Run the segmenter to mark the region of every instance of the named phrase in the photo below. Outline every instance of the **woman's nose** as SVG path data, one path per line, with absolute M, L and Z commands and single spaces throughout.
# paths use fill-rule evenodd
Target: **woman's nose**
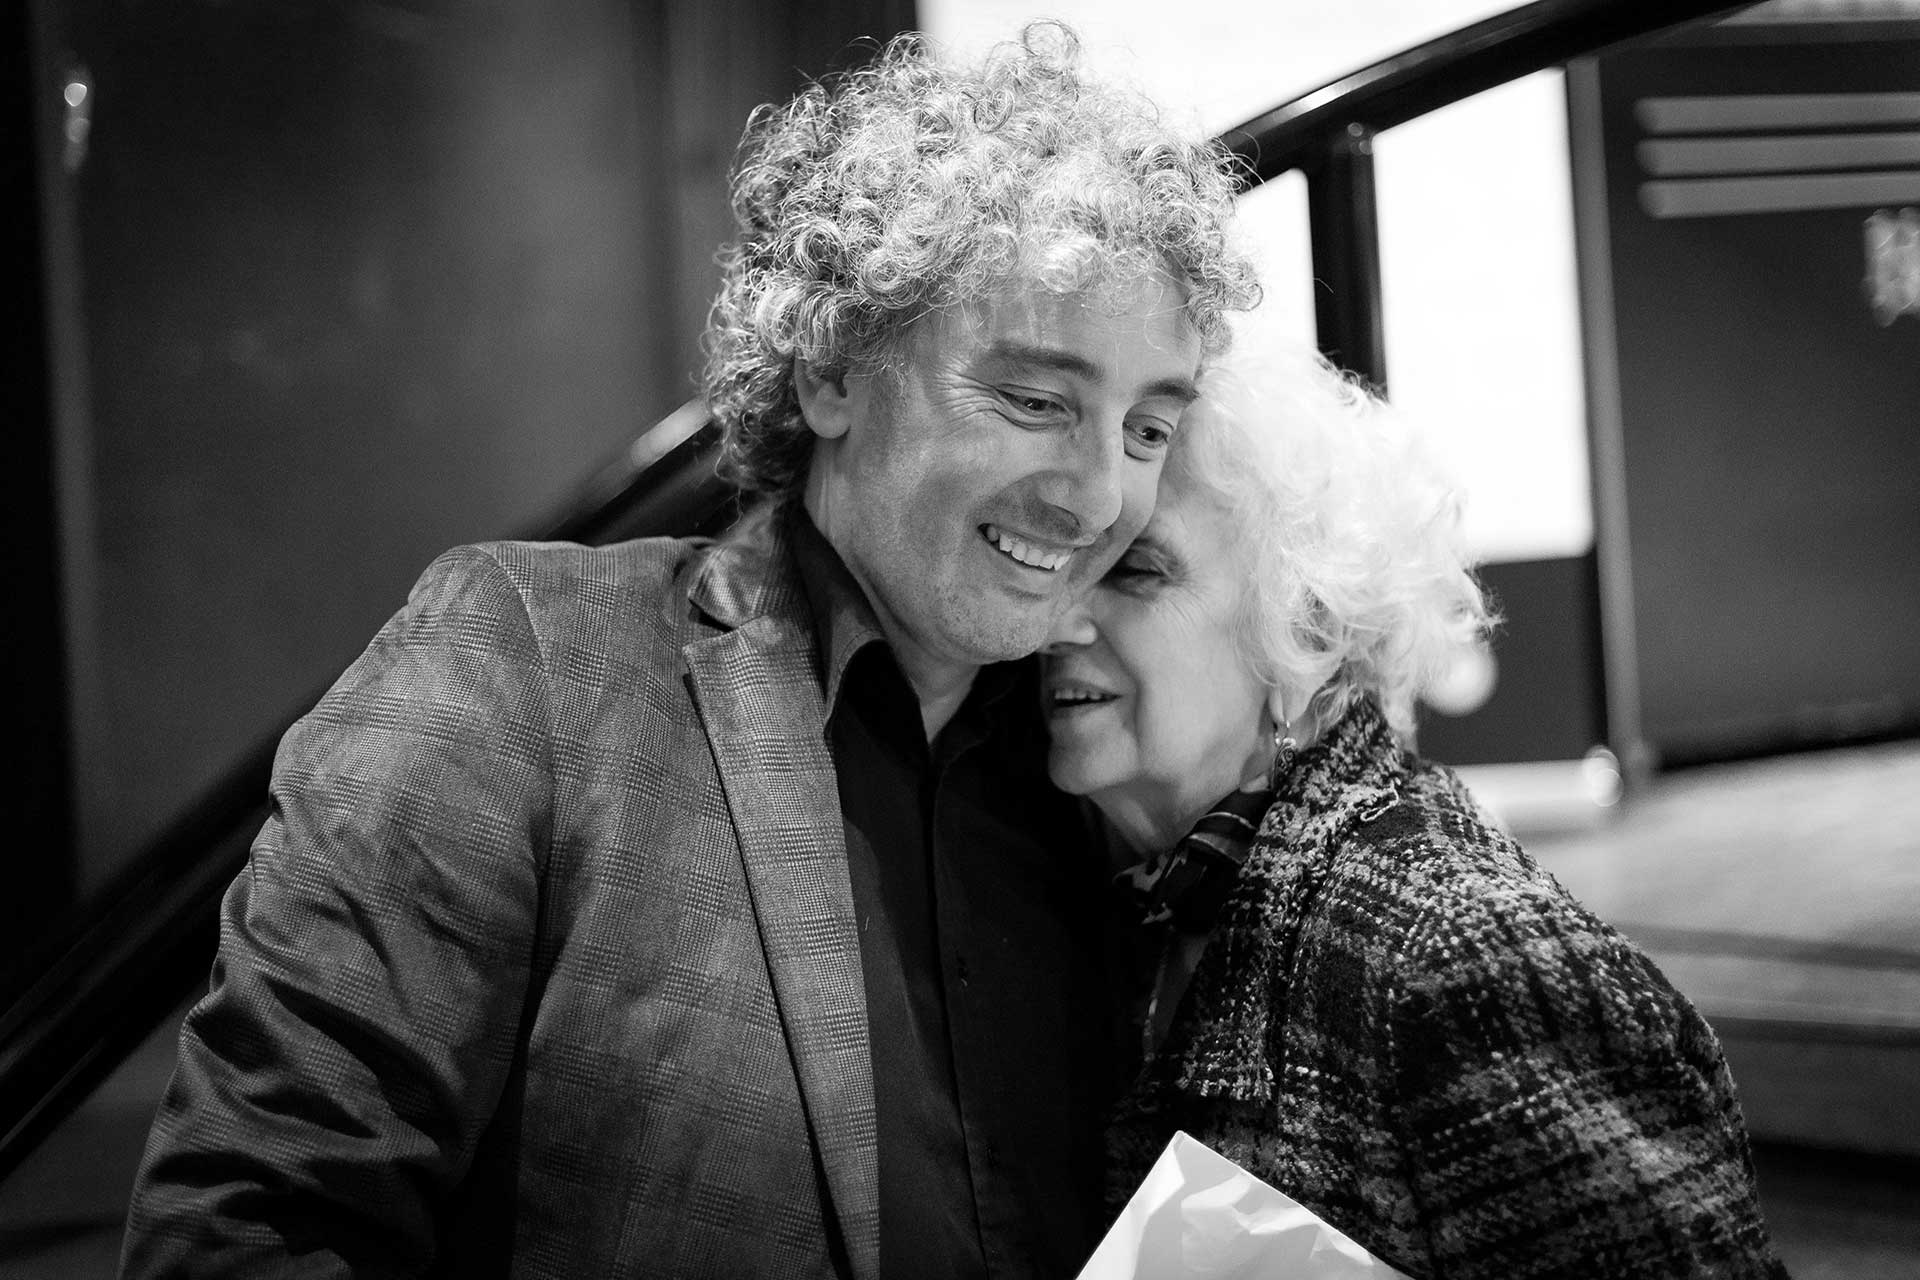
M 1090 612 L 1085 603 L 1075 603 L 1054 623 L 1041 649 L 1041 653 L 1053 653 L 1063 649 L 1090 645 L 1096 637 L 1097 631 Z

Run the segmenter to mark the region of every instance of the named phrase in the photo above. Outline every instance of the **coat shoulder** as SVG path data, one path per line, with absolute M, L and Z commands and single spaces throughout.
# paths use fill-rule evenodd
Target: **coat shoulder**
M 1491 927 L 1495 921 L 1522 918 L 1551 921 L 1561 930 L 1613 932 L 1583 908 L 1515 839 L 1491 820 L 1456 774 L 1442 765 L 1416 761 L 1405 776 L 1395 803 L 1355 824 L 1346 841 L 1332 853 L 1326 888 L 1327 901 L 1361 900 L 1396 929 L 1402 955 L 1430 949 L 1446 952 L 1466 926 Z
M 455 572 L 483 573 L 494 567 L 517 592 L 537 630 L 542 622 L 565 622 L 579 627 L 619 619 L 630 625 L 637 617 L 654 617 L 676 626 L 685 614 L 686 587 L 715 545 L 706 539 L 648 538 L 596 547 L 570 543 L 494 542 L 456 548 L 442 556 L 435 566 L 450 565 Z
M 1377 991 L 1401 1012 L 1472 1006 L 1488 1017 L 1497 1008 L 1513 1015 L 1515 1050 L 1529 1033 L 1559 1039 L 1587 1037 L 1621 1047 L 1644 1040 L 1643 1053 L 1666 1055 L 1678 1039 L 1689 1056 L 1709 1060 L 1717 1054 L 1697 1013 L 1638 946 L 1575 899 L 1549 872 L 1480 810 L 1456 775 L 1442 766 L 1424 764 L 1413 770 L 1401 801 L 1374 822 L 1361 824 L 1335 859 L 1321 907 L 1342 935 L 1364 940 L 1358 948 L 1378 977 Z

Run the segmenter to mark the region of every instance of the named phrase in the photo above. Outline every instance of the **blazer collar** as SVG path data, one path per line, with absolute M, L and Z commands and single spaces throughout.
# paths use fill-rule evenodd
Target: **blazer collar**
M 808 601 L 795 566 L 790 526 L 782 511 L 782 501 L 766 502 L 746 513 L 708 553 L 687 589 L 689 601 L 725 630 L 737 629 L 756 619 L 766 619 L 786 640 L 813 650 L 815 643 Z
M 764 507 L 714 550 L 690 588 L 689 599 L 725 630 L 685 645 L 682 651 L 740 844 L 752 907 L 767 955 L 774 992 L 796 1067 L 803 1103 L 853 1270 L 861 1280 L 878 1280 L 877 1135 L 865 995 L 837 784 L 825 729 L 825 705 L 810 610 L 795 568 L 786 524 Z

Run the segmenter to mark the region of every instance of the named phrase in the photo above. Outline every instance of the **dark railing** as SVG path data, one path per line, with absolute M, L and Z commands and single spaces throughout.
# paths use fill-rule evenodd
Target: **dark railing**
M 1620 43 L 1739 8 L 1722 0 L 1543 0 L 1502 13 L 1329 82 L 1225 132 L 1220 139 L 1243 164 L 1248 187 L 1298 169 L 1307 180 L 1317 340 L 1329 358 L 1384 390 L 1387 380 L 1372 150 L 1377 133 L 1507 82 Z
M 268 775 L 281 726 L 155 844 L 93 914 L 42 955 L 37 974 L 0 1017 L 0 1178 L 6 1174 L 207 974 L 221 893 L 244 863 L 248 843 L 264 818 Z M 1542 0 L 1472 26 L 1334 81 L 1226 132 L 1221 139 L 1245 164 L 1248 187 L 1297 168 L 1308 180 L 1314 272 L 1319 343 L 1334 359 L 1381 386 L 1386 380 L 1371 155 L 1374 134 L 1488 88 L 1607 46 L 1732 8 L 1721 0 Z M 566 516 L 540 532 L 542 536 L 593 543 L 651 534 L 713 532 L 731 520 L 736 499 L 715 474 L 716 433 L 698 404 L 689 404 L 641 435 L 623 457 L 589 484 Z

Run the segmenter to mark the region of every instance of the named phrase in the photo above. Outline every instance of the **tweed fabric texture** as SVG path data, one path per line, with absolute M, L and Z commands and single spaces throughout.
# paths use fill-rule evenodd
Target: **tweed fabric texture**
M 1422 1278 L 1785 1276 L 1761 1220 L 1745 1128 L 1719 1045 L 1705 1021 L 1632 943 L 1585 911 L 1509 838 L 1486 822 L 1455 774 L 1401 752 L 1375 706 L 1363 703 L 1295 763 L 1276 794 L 1159 1053 L 1149 1061 L 1111 1128 L 1110 1202 L 1117 1209 L 1175 1129 L 1183 1129 L 1303 1203 L 1394 1266 Z
M 498 544 L 450 551 L 426 572 L 401 611 L 278 750 L 270 818 L 225 900 L 211 992 L 191 1012 L 136 1186 L 122 1266 L 125 1276 L 874 1276 L 878 1225 L 874 1120 L 862 978 L 811 623 L 778 522 L 758 520 L 721 545 L 656 539 L 595 550 L 566 545 Z

